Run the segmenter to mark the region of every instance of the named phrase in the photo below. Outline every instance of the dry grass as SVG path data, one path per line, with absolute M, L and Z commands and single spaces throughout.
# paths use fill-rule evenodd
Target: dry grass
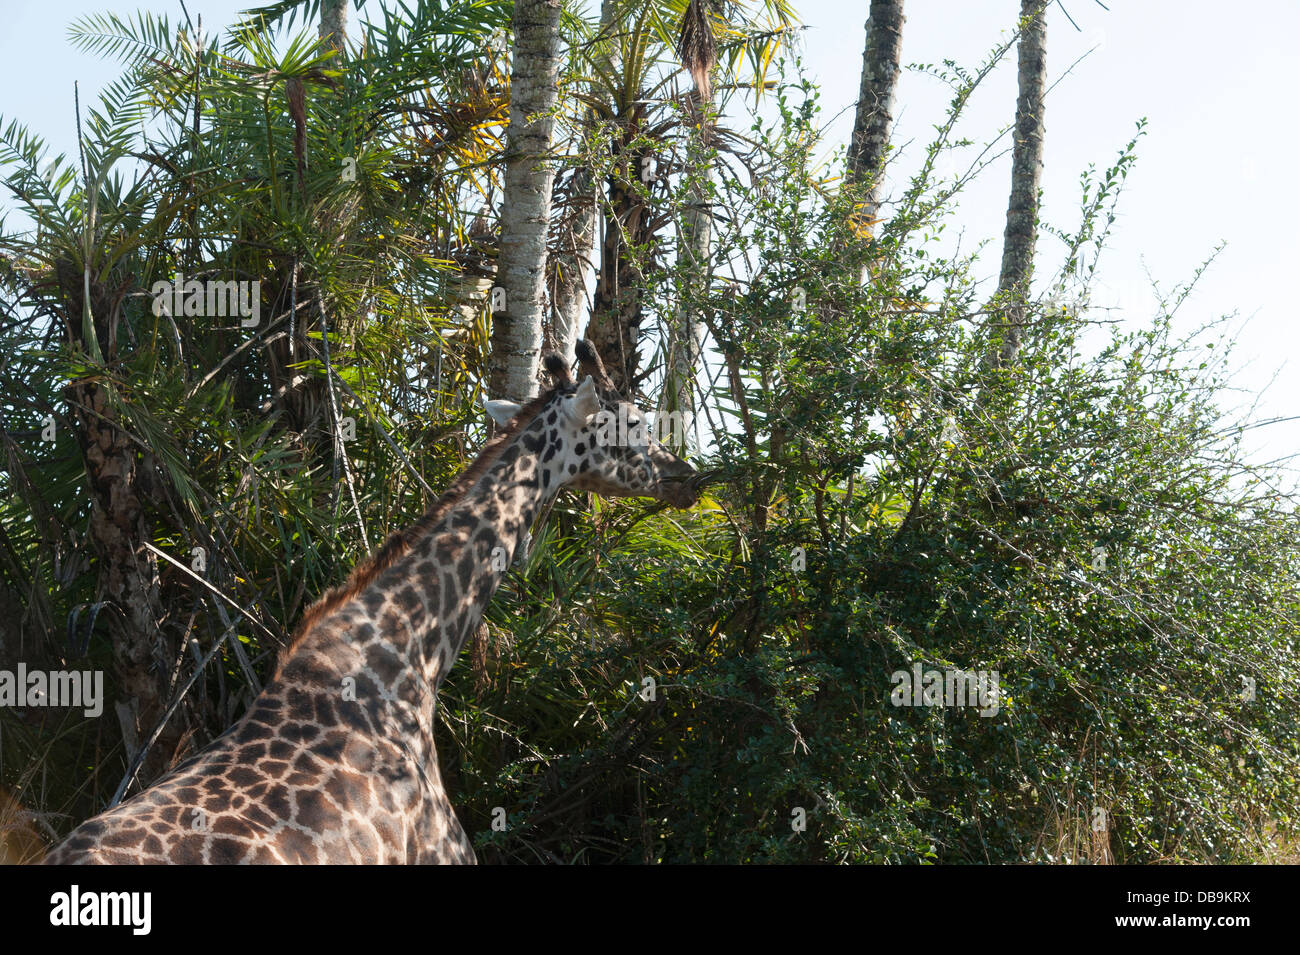
M 1113 865 L 1114 858 L 1110 845 L 1110 811 L 1108 806 L 1086 807 L 1069 800 L 1065 805 L 1050 804 L 1049 818 L 1034 847 L 1034 857 L 1046 859 L 1053 864 L 1072 865 Z

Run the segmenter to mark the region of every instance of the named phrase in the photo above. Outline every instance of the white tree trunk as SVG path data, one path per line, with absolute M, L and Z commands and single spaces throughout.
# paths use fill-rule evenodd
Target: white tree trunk
M 552 267 L 557 274 L 553 294 L 553 346 L 571 366 L 575 359 L 574 351 L 580 328 L 584 327 L 588 303 L 591 299 L 587 279 L 595 253 L 595 240 L 598 205 L 596 184 L 590 170 L 584 168 L 576 170 L 573 187 L 574 199 L 579 205 L 560 241 L 560 247 L 553 257 Z
M 687 287 L 688 293 L 702 294 L 707 288 L 711 271 L 712 227 L 712 212 L 710 183 L 712 150 L 709 144 L 709 133 L 714 103 L 710 99 L 699 104 L 696 90 L 691 99 L 697 121 L 687 148 L 687 164 L 690 183 L 688 190 L 688 205 L 682 217 L 680 255 L 685 256 L 690 275 Z M 685 303 L 669 326 L 668 377 L 661 405 L 668 411 L 677 411 L 680 431 L 669 436 L 674 450 L 685 450 L 695 413 L 695 385 L 703 344 L 705 329 L 697 311 Z
M 507 136 L 501 243 L 497 274 L 499 287 L 504 290 L 504 308 L 494 309 L 490 382 L 491 398 L 523 401 L 535 395 L 546 300 L 545 289 L 548 232 L 554 172 L 549 160 L 560 59 L 558 55 L 560 0 L 516 0 L 514 16 L 514 42 L 510 115 Z

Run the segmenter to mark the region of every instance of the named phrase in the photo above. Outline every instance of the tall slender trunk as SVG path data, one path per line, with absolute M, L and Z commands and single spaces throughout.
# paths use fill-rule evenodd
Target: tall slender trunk
M 490 368 L 491 397 L 522 401 L 535 396 L 546 298 L 547 239 L 554 174 L 549 158 L 559 67 L 559 0 L 517 0 L 514 13 L 514 46 L 510 114 L 507 141 L 498 283 L 505 295 L 504 307 L 494 311 Z
M 1032 277 L 1039 209 L 1039 196 L 1044 144 L 1044 98 L 1046 83 L 1046 3 L 1042 0 L 1021 0 L 1022 33 L 1018 45 L 1018 92 L 1013 153 L 1011 187 L 1004 236 L 1004 245 L 998 289 L 1004 308 L 998 319 L 1002 340 L 993 344 L 989 360 L 994 367 L 1005 366 L 1014 360 L 1021 342 L 1026 316 L 1026 305 Z
M 556 250 L 551 257 L 548 273 L 552 276 L 552 319 L 547 346 L 563 355 L 571 365 L 575 359 L 574 351 L 588 297 L 586 275 L 594 254 L 598 206 L 595 180 L 589 168 L 576 169 L 571 183 L 569 200 L 575 208 L 560 226 Z
M 712 152 L 710 135 L 713 107 L 712 97 L 704 98 L 698 89 L 687 99 L 695 123 L 687 146 L 688 204 L 682 218 L 680 255 L 686 256 L 689 273 L 685 286 L 688 300 L 707 291 L 711 271 L 712 217 L 710 178 Z M 660 404 L 661 410 L 678 413 L 681 432 L 668 435 L 664 439 L 677 451 L 684 451 L 695 414 L 695 385 L 704 339 L 704 324 L 692 302 L 684 303 L 669 327 L 668 356 L 668 381 Z
M 897 84 L 900 74 L 901 37 L 904 21 L 903 0 L 872 0 L 865 27 L 866 33 L 859 96 L 847 160 L 849 180 L 863 185 L 866 191 L 863 213 L 869 229 L 873 229 L 878 218 L 884 161 L 891 133 Z
M 321 10 L 320 22 L 318 28 L 318 34 L 321 44 L 333 48 L 341 53 L 344 49 L 346 40 L 347 0 L 323 0 Z
M 166 709 L 168 679 L 175 660 L 175 643 L 167 637 L 157 560 L 142 544 L 151 538 L 140 497 L 135 444 L 119 426 L 103 386 L 93 379 L 76 379 L 64 389 L 77 423 L 92 499 L 90 535 L 100 559 L 100 579 L 104 594 L 118 612 L 107 618 L 113 630 L 113 649 L 123 698 L 116 706 L 129 760 L 146 740 Z M 166 767 L 183 731 L 184 717 L 174 717 L 149 752 L 141 777 L 146 784 Z

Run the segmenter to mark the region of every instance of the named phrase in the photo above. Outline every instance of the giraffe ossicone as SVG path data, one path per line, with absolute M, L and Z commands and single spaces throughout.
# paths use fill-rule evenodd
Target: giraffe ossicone
M 563 360 L 549 355 L 544 363 L 555 384 L 525 406 L 496 400 L 484 404 L 502 429 L 419 522 L 392 535 L 381 548 L 306 612 L 272 679 L 233 727 L 149 788 L 79 826 L 45 858 L 47 863 L 474 863 L 476 857 L 442 784 L 433 733 L 436 694 L 540 512 L 564 486 L 610 496 L 650 497 L 684 509 L 698 500 L 698 474 L 691 466 L 652 440 L 644 446 L 596 441 L 596 419 L 603 410 L 643 423 L 644 415 L 614 392 L 593 347 L 584 340 L 575 350 L 585 379 L 576 384 Z

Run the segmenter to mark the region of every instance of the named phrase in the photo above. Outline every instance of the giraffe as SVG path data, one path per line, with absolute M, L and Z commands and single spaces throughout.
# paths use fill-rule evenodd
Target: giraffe
M 623 414 L 630 427 L 645 426 L 642 412 L 615 393 L 591 343 L 582 340 L 576 350 L 584 379 L 577 385 L 563 359 L 549 354 L 544 362 L 554 385 L 523 407 L 503 400 L 485 403 L 502 428 L 465 472 L 417 523 L 393 534 L 376 553 L 307 611 L 268 685 L 234 726 L 151 787 L 81 825 L 46 857 L 47 864 L 396 863 L 475 863 L 477 858 L 442 785 L 433 735 L 435 696 L 537 516 L 563 486 L 611 496 L 649 497 L 683 509 L 696 503 L 700 477 L 690 465 L 648 437 L 620 443 L 600 436 L 601 423 Z

